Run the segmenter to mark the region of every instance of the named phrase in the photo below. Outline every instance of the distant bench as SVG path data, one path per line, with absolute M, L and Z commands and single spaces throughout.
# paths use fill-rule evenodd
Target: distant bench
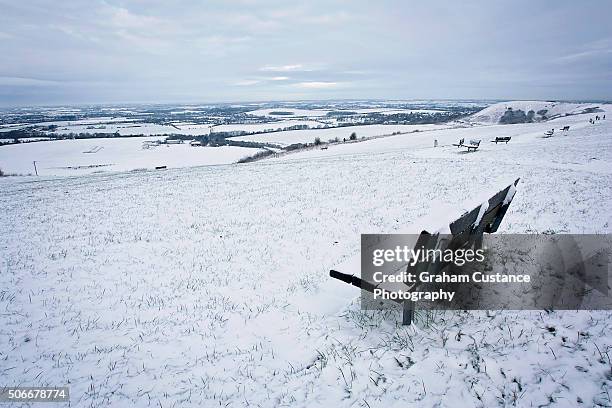
M 453 144 L 453 146 L 467 148 L 467 151 L 476 151 L 478 148 L 480 144 L 481 140 L 479 138 L 478 140 L 474 139 L 470 140 L 469 144 L 465 144 L 465 139 L 463 138 L 461 139 L 460 139 L 458 144 Z
M 511 139 L 511 137 L 496 137 L 495 140 L 490 141 L 496 143 L 500 143 L 505 142 L 507 144 Z
M 514 197 L 519 179 L 517 179 L 511 184 L 495 194 L 485 202 L 451 222 L 439 230 L 433 233 L 423 230 L 416 240 L 415 249 L 450 249 L 454 251 L 458 249 L 482 248 L 483 234 L 496 232 L 502 221 Z M 360 275 L 361 263 L 361 254 L 357 254 L 330 270 L 331 277 L 372 293 L 378 288 L 385 289 L 384 284 L 362 279 Z M 412 266 L 407 262 L 405 271 L 409 273 L 418 273 L 422 271 L 429 271 L 432 275 L 440 272 L 451 263 L 439 260 L 435 262 L 418 262 Z M 393 300 L 403 305 L 403 325 L 411 324 L 414 312 L 414 303 L 411 301 Z M 405 286 L 410 290 L 415 290 L 418 288 Z

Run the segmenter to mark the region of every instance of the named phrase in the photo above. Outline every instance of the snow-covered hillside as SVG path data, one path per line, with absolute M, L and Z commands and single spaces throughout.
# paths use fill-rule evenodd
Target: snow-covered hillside
M 509 102 L 503 102 L 494 104 L 471 116 L 468 121 L 473 123 L 488 124 L 499 124 L 503 117 L 508 114 L 509 109 L 515 112 L 522 111 L 527 116 L 531 110 L 533 113 L 533 121 L 542 121 L 566 116 L 595 111 L 599 109 L 602 104 L 584 103 L 552 102 L 540 101 L 511 101 Z
M 486 159 L 491 161 L 493 165 L 507 154 L 509 162 L 517 162 L 529 160 L 533 163 L 541 162 L 542 150 L 545 156 L 555 157 L 559 155 L 580 158 L 589 163 L 588 149 L 595 151 L 606 148 L 600 144 L 611 133 L 612 125 L 609 119 L 598 121 L 594 124 L 589 123 L 589 118 L 594 118 L 596 114 L 581 114 L 558 118 L 543 122 L 508 125 L 475 125 L 471 127 L 452 127 L 445 129 L 431 128 L 427 131 L 393 136 L 356 143 L 334 145 L 325 150 L 313 149 L 284 155 L 272 160 L 287 161 L 320 158 L 330 158 L 342 156 L 404 151 L 411 151 L 412 155 L 444 159 L 461 160 L 480 162 Z M 467 142 L 471 139 L 482 140 L 479 150 L 473 154 L 465 154 L 464 150 L 451 146 L 463 138 Z M 490 143 L 495 137 L 513 137 L 509 145 Z M 601 167 L 605 172 L 608 162 L 595 159 L 590 161 L 589 166 Z M 597 114 L 601 116 L 612 111 L 612 105 L 600 105 L 603 112 Z M 555 135 L 549 139 L 543 137 L 550 129 L 555 129 Z M 560 162 L 560 166 L 566 166 L 578 162 L 569 158 L 567 162 Z M 570 130 L 564 134 L 560 128 L 570 125 Z M 576 151 L 587 151 L 579 156 Z M 436 140 L 439 147 L 433 148 Z M 557 159 L 549 164 L 559 163 Z M 573 149 L 568 152 L 568 145 Z
M 424 124 L 420 125 L 373 125 L 351 126 L 336 127 L 325 129 L 294 130 L 288 131 L 267 133 L 243 136 L 232 139 L 235 140 L 272 143 L 284 146 L 296 143 L 312 143 L 317 138 L 324 142 L 335 140 L 336 138 L 340 140 L 349 139 L 352 133 L 355 133 L 358 139 L 379 136 L 388 136 L 394 133 L 404 133 L 437 129 L 443 129 L 451 127 L 451 124 Z
M 93 175 L 69 178 L 0 177 L 0 345 L 0 383 L 7 386 L 27 384 L 70 385 L 71 406 L 257 407 L 482 407 L 499 406 L 538 407 L 611 406 L 612 311 L 559 312 L 450 312 L 420 317 L 419 325 L 402 328 L 400 312 L 361 312 L 358 290 L 329 278 L 328 271 L 335 264 L 359 251 L 360 233 L 393 232 L 424 217 L 438 204 L 455 206 L 520 176 L 515 198 L 499 233 L 541 232 L 612 233 L 612 118 L 590 124 L 591 115 L 575 115 L 542 123 L 472 127 L 432 131 L 333 146 L 326 150 L 312 150 L 247 164 Z M 469 154 L 451 145 L 459 139 L 483 139 L 479 150 Z M 571 131 L 542 139 L 544 130 L 568 125 Z M 488 142 L 501 135 L 513 137 L 508 145 Z

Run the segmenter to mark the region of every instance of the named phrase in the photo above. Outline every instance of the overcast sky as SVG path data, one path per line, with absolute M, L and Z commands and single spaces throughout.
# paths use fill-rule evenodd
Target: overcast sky
M 301 2 L 248 0 L 240 1 L 169 1 L 147 0 L 113 1 L 83 0 L 0 0 L 0 105 L 104 103 L 109 102 L 195 102 L 361 98 L 612 99 L 612 1 L 492 1 L 317 1 Z

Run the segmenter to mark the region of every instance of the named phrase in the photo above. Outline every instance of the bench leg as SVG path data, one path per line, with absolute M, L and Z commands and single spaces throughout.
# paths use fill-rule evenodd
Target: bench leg
M 479 250 L 477 249 L 482 249 L 483 245 L 483 233 L 481 232 L 482 233 L 478 234 L 474 241 L 474 249 Z
M 414 310 L 412 302 L 406 300 L 403 304 L 403 308 L 402 325 L 406 326 L 411 324 L 413 320 L 414 314 Z

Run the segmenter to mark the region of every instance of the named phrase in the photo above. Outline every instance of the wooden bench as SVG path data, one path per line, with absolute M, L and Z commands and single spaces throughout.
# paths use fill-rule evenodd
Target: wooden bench
M 507 144 L 511 139 L 511 137 L 496 137 L 495 140 L 490 141 L 496 143 L 506 142 L 505 143 Z
M 461 138 L 457 144 L 453 144 L 453 146 L 467 148 L 467 151 L 473 151 L 477 150 L 479 146 L 481 141 L 480 139 L 476 140 L 474 139 L 470 140 L 469 144 L 465 144 L 465 138 Z
M 414 248 L 452 250 L 472 248 L 482 248 L 483 234 L 496 232 L 504 217 L 514 197 L 519 179 L 514 182 L 495 194 L 485 202 L 451 222 L 433 234 L 424 229 L 418 236 Z M 372 293 L 383 284 L 365 280 L 356 275 L 361 275 L 361 255 L 357 254 L 330 270 L 331 277 Z M 449 264 L 438 260 L 436 264 L 419 262 L 411 268 L 407 262 L 405 271 L 411 273 L 418 273 L 425 270 L 433 274 L 439 273 Z M 394 300 L 403 305 L 403 325 L 411 324 L 414 312 L 414 302 L 408 301 Z M 410 290 L 417 289 L 413 286 Z
M 466 147 L 468 152 L 471 151 L 476 151 L 478 148 L 480 144 L 481 140 L 472 140 L 474 139 L 470 140 L 470 144 L 462 146 L 465 147 Z
M 463 147 L 464 145 L 464 143 L 465 139 L 463 138 L 459 140 L 458 144 L 453 144 L 453 146 L 459 147 Z

